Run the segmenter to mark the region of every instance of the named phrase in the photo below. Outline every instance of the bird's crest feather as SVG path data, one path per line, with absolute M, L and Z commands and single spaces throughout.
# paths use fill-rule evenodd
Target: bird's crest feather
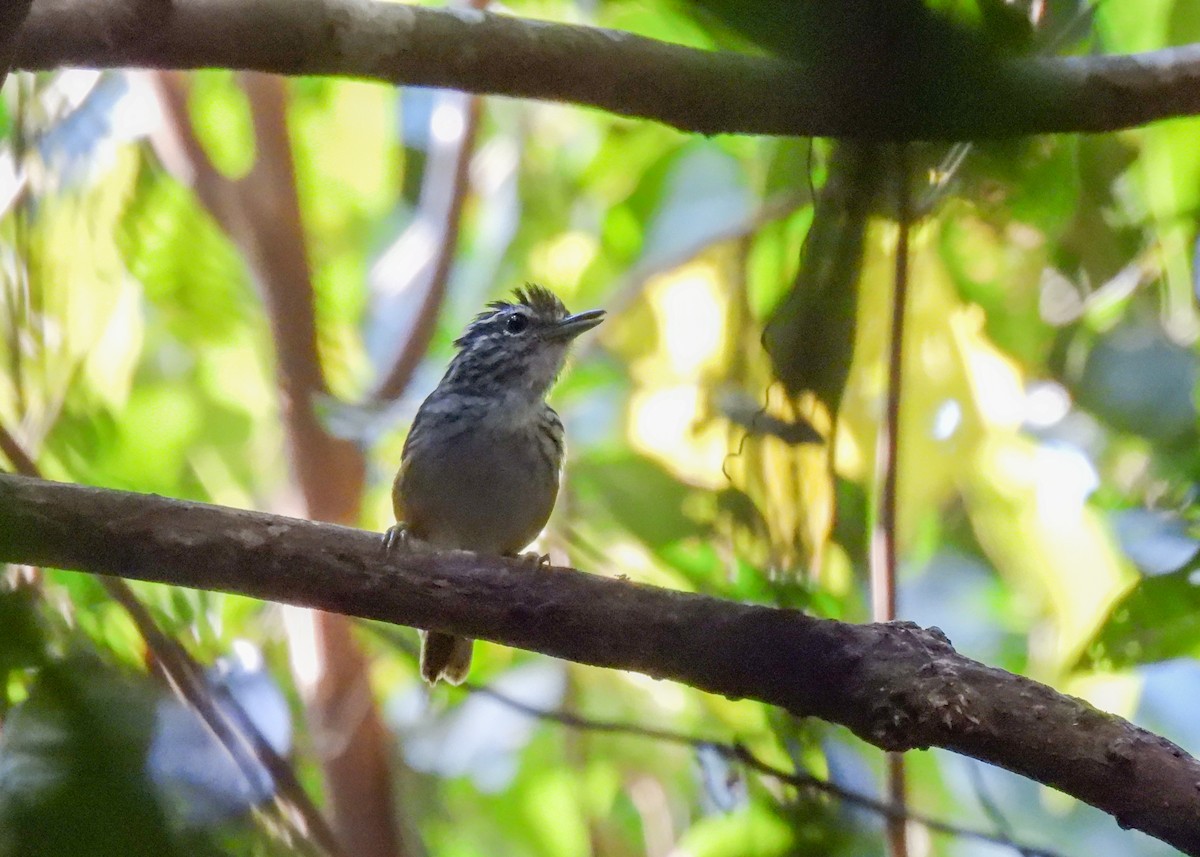
M 551 290 L 536 284 L 528 283 L 523 287 L 515 288 L 512 300 L 498 300 L 488 303 L 485 310 L 476 316 L 462 336 L 454 344 L 460 348 L 467 342 L 475 331 L 498 315 L 520 306 L 530 309 L 536 317 L 544 321 L 557 321 L 567 316 L 568 312 L 562 301 Z
M 519 287 L 514 290 L 513 301 L 495 301 L 487 305 L 494 312 L 499 312 L 520 305 L 527 307 L 540 317 L 546 318 L 557 319 L 566 315 L 567 311 L 563 303 L 553 292 L 537 284 L 528 283 L 523 287 Z

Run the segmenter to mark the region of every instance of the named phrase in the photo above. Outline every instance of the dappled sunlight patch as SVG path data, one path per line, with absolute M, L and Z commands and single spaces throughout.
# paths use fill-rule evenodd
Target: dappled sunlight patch
M 721 465 L 727 453 L 727 439 L 719 426 L 696 427 L 701 399 L 701 390 L 694 384 L 677 385 L 635 391 L 630 397 L 630 442 L 635 449 L 665 461 L 682 477 L 697 484 L 717 487 L 722 483 Z

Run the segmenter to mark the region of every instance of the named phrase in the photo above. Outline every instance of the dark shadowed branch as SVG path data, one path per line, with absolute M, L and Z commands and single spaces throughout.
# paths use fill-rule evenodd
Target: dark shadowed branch
M 520 562 L 462 552 L 383 554 L 379 534 L 277 516 L 5 475 L 0 477 L 0 561 L 36 564 L 228 592 L 479 638 L 597 666 L 637 671 L 733 698 L 751 698 L 845 726 L 866 741 L 890 751 L 943 747 L 999 766 L 1072 795 L 1114 816 L 1120 825 L 1144 831 L 1192 855 L 1200 855 L 1200 763 L 1175 744 L 1052 688 L 960 656 L 940 632 L 906 623 L 854 625 L 812 617 L 796 611 L 730 602 L 562 569 L 533 570 Z
M 220 67 L 295 75 L 335 75 L 589 105 L 622 115 L 652 119 L 689 131 L 824 136 L 866 139 L 963 139 L 1057 132 L 1113 130 L 1200 111 L 1200 44 L 1135 55 L 1021 59 L 1001 62 L 987 75 L 972 75 L 971 81 L 939 80 L 935 91 L 909 90 L 905 74 L 847 76 L 818 62 L 798 65 L 763 57 L 699 50 L 611 30 L 530 20 L 469 10 L 438 10 L 372 0 L 176 0 L 166 16 L 137 17 L 129 0 L 39 0 L 29 14 L 13 67 L 32 70 L 64 66 L 176 68 Z M 920 59 L 900 56 L 894 65 L 899 70 Z

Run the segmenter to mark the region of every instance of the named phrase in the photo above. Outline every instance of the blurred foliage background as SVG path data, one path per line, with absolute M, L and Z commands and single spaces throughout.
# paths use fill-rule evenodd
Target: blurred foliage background
M 453 339 L 478 308 L 528 280 L 551 286 L 573 310 L 605 306 L 611 318 L 585 342 L 553 395 L 571 441 L 565 489 L 542 544 L 556 560 L 591 572 L 862 622 L 871 618 L 866 576 L 897 232 L 887 191 L 865 201 L 860 225 L 828 221 L 819 204 L 843 162 L 829 141 L 695 136 L 590 110 L 325 79 L 286 81 L 286 130 L 314 299 L 318 352 L 328 388 L 313 400 L 325 431 L 361 449 L 367 467 L 358 525 L 379 530 L 391 524 L 388 493 L 409 419 L 448 363 Z M 1200 214 L 1200 120 L 1186 119 L 1109 135 L 1049 137 L 978 146 L 911 146 L 914 204 L 899 477 L 900 616 L 943 628 L 964 655 L 1045 681 L 1200 750 L 1196 530 L 1197 219 Z M 257 261 L 204 197 L 274 157 L 242 77 L 218 70 L 187 77 L 184 121 L 163 106 L 164 81 L 149 73 L 67 71 L 11 77 L 0 102 L 0 423 L 50 478 L 275 511 L 300 513 L 277 391 L 276 348 Z M 390 735 L 393 804 L 408 855 L 875 855 L 884 849 L 878 815 L 791 787 L 693 747 L 541 719 L 478 689 L 486 686 L 528 706 L 743 744 L 761 759 L 879 797 L 882 755 L 839 729 L 653 680 L 479 644 L 471 688 L 426 690 L 415 671 L 415 632 L 359 625 L 354 634 L 369 658 L 372 695 Z M 189 712 L 145 673 L 146 647 L 129 618 L 85 575 L 11 568 L 0 609 L 0 852 L 7 854 L 286 854 L 312 850 L 261 809 L 272 780 L 242 776 Z M 338 782 L 320 773 L 341 732 L 311 725 L 301 700 L 308 664 L 282 607 L 211 593 L 135 584 L 155 619 L 241 701 L 320 806 Z M 1070 854 L 1161 855 L 1171 850 L 1050 789 L 938 750 L 908 756 L 912 809 Z M 942 1 L 1002 49 L 1120 53 L 1200 40 L 1197 0 Z M 738 40 L 739 21 L 656 0 L 516 0 L 517 15 L 601 25 L 710 49 Z M 847 336 L 804 340 L 827 388 L 789 395 L 761 344 L 764 328 L 797 302 L 818 327 L 848 311 Z M 843 250 L 859 228 L 850 281 L 793 293 L 829 251 L 820 229 Z M 912 853 L 951 856 L 1015 852 L 912 826 Z M 376 394 L 407 345 L 420 358 L 399 397 Z M 830 441 L 807 444 L 803 419 Z M 438 253 L 454 259 L 439 283 Z

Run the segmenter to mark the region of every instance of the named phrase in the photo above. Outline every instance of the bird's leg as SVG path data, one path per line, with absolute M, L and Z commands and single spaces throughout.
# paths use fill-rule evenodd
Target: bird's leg
M 383 551 L 388 556 L 394 555 L 399 552 L 408 552 L 413 549 L 415 540 L 405 522 L 399 522 L 386 530 L 382 537 Z

